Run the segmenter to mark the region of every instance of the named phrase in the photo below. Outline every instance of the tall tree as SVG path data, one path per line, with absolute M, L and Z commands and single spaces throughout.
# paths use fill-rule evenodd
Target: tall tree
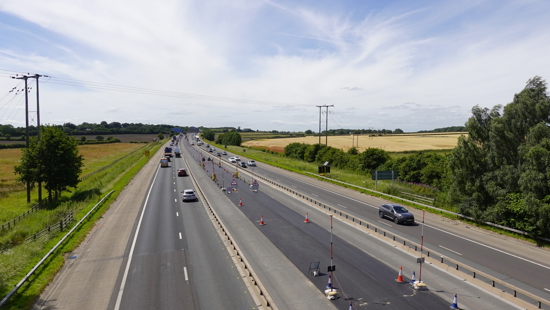
M 21 175 L 20 180 L 28 180 L 32 182 L 43 182 L 48 193 L 50 201 L 57 199 L 62 191 L 66 190 L 70 187 L 76 188 L 79 182 L 79 178 L 83 164 L 83 156 L 78 154 L 78 141 L 66 135 L 60 128 L 52 126 L 43 126 L 41 133 L 41 137 L 40 141 L 33 139 L 28 148 L 24 150 L 21 165 L 15 167 L 15 172 Z
M 453 151 L 448 160 L 451 182 L 450 194 L 453 199 L 460 202 L 460 211 L 480 219 L 486 219 L 510 224 L 509 217 L 515 215 L 522 218 L 529 218 L 530 214 L 535 220 L 515 222 L 514 226 L 523 228 L 528 227 L 530 232 L 537 235 L 548 233 L 548 228 L 542 227 L 550 222 L 550 214 L 548 205 L 550 171 L 546 168 L 550 161 L 550 131 L 548 127 L 550 120 L 550 98 L 547 92 L 546 82 L 538 76 L 529 80 L 525 88 L 519 93 L 515 95 L 512 102 L 503 107 L 497 104 L 492 110 L 473 107 L 473 115 L 465 125 L 469 136 L 460 138 L 457 146 Z

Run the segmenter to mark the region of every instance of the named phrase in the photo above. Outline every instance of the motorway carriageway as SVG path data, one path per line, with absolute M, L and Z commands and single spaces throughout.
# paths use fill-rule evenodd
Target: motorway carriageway
M 478 234 L 477 238 L 473 238 L 468 234 L 475 235 L 475 231 L 466 229 L 465 233 L 452 225 L 443 226 L 448 223 L 428 223 L 424 227 L 424 240 L 425 248 L 429 248 L 511 284 L 526 290 L 543 298 L 550 299 L 550 282 L 549 251 L 530 246 L 525 250 L 525 245 L 515 252 L 511 250 L 513 243 L 522 243 L 508 240 L 487 244 L 484 239 L 488 235 Z M 419 244 L 422 227 L 418 225 L 422 218 L 420 212 L 415 212 L 417 224 L 412 226 L 396 225 L 392 222 L 378 217 L 378 206 L 386 201 L 355 192 L 350 195 L 351 190 L 345 189 L 326 182 L 320 182 L 311 178 L 286 172 L 282 172 L 277 168 L 264 168 L 264 164 L 258 163 L 259 167 L 247 168 L 253 172 L 275 181 L 282 185 L 292 188 L 296 191 L 314 198 L 323 203 L 340 209 L 363 220 L 380 226 L 384 225 L 387 230 Z M 218 158 L 205 151 L 201 153 L 207 157 Z M 225 167 L 231 166 L 233 172 L 236 166 L 223 162 Z
M 225 194 L 235 205 L 239 205 L 241 197 L 244 205 L 237 208 L 248 217 L 251 222 L 259 224 L 260 215 L 264 215 L 265 226 L 258 226 L 259 230 L 319 289 L 319 297 L 324 298 L 323 293 L 327 285 L 328 279 L 327 267 L 330 263 L 330 232 L 318 224 L 319 222 L 304 224 L 305 214 L 299 214 L 285 205 L 297 202 L 280 191 L 276 200 L 265 193 L 266 188 L 257 192 L 253 192 L 249 189 L 249 185 L 240 179 L 234 178 L 238 183 L 238 193 Z M 422 292 L 415 291 L 410 285 L 396 283 L 398 268 L 391 268 L 334 234 L 333 239 L 334 248 L 333 259 L 336 269 L 333 281 L 333 286 L 339 289 L 341 298 L 332 303 L 339 309 L 349 309 L 349 302 L 352 302 L 354 308 L 359 309 L 366 306 L 370 309 L 439 309 L 448 308 L 452 299 L 444 300 L 430 291 Z M 228 187 L 233 179 L 232 173 L 226 171 L 209 161 L 205 161 L 205 174 L 211 175 L 213 166 L 220 183 Z M 309 263 L 316 261 L 320 261 L 322 275 L 318 277 L 312 277 L 308 272 Z M 189 165 L 202 163 L 200 152 L 186 144 L 188 150 L 193 157 L 195 164 L 189 161 Z M 217 161 L 218 158 L 209 153 L 202 154 Z M 329 225 L 329 217 L 326 215 L 324 224 Z M 337 225 L 342 225 L 339 221 Z

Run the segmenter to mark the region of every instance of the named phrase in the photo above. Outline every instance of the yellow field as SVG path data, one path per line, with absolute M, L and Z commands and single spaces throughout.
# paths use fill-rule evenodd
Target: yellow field
M 355 140 L 354 144 L 361 152 L 368 148 L 379 148 L 391 152 L 416 151 L 425 150 L 433 150 L 452 149 L 457 145 L 458 137 L 467 133 L 423 133 L 421 134 L 383 135 L 384 136 L 355 135 L 353 139 L 351 135 L 347 136 L 328 136 L 328 143 L 329 146 L 341 149 L 345 151 L 349 149 Z M 310 136 L 306 137 L 271 139 L 247 141 L 242 144 L 246 146 L 266 148 L 273 151 L 282 152 L 286 145 L 297 142 L 300 143 L 312 144 L 319 143 L 319 137 Z M 321 137 L 321 143 L 325 144 L 325 137 Z
M 143 146 L 145 144 L 129 143 L 113 143 L 111 144 L 102 144 L 78 145 L 79 153 L 83 156 L 84 160 L 83 175 L 92 172 L 129 153 L 134 150 Z M 0 194 L 5 191 L 6 192 L 23 189 L 24 185 L 16 181 L 18 175 L 14 175 L 14 166 L 19 165 L 21 154 L 21 149 L 2 149 L 0 152 Z

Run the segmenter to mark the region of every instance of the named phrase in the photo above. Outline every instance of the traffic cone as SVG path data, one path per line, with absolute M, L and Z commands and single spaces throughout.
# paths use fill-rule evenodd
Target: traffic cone
M 459 309 L 458 306 L 457 299 L 457 295 L 455 294 L 454 296 L 452 306 L 451 304 L 450 309 Z
M 261 214 L 260 225 L 259 223 L 260 226 L 265 225 L 264 220 L 263 214 L 262 216 Z
M 305 218 L 304 223 L 309 223 L 308 213 L 306 213 L 306 217 Z
M 240 199 L 239 206 L 243 206 L 242 199 L 241 197 Z
M 396 282 L 401 283 L 405 283 L 405 281 L 403 279 L 402 270 L 402 266 L 401 266 L 399 271 L 398 278 L 397 277 Z
M 412 274 L 411 281 L 410 279 L 410 284 L 412 285 L 414 284 L 416 280 L 415 279 L 415 271 L 413 271 Z
M 327 289 L 331 289 L 332 287 L 332 282 L 331 275 L 329 275 L 328 278 Z

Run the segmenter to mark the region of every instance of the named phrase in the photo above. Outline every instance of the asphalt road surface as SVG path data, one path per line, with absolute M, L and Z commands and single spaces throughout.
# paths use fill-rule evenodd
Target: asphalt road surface
M 200 201 L 194 202 L 181 202 L 180 192 L 186 189 L 195 189 L 190 177 L 176 177 L 177 168 L 185 167 L 181 158 L 172 158 L 170 168 L 160 168 L 154 180 L 143 211 L 129 269 L 123 276 L 125 280 L 124 290 L 120 300 L 120 308 L 117 304 L 114 309 L 253 309 L 255 305 L 250 294 L 243 294 L 247 290 L 224 247 L 220 245 L 220 241 Z

